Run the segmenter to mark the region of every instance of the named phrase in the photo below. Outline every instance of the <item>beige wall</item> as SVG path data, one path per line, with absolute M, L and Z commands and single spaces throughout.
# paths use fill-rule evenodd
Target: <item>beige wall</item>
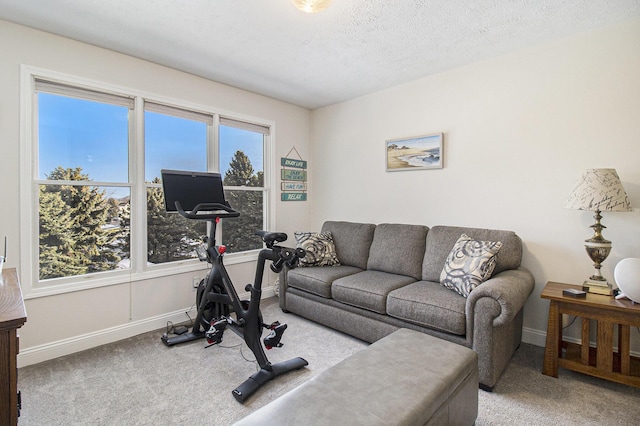
M 264 119 L 276 123 L 274 170 L 279 173 L 279 158 L 286 155 L 294 145 L 307 161 L 310 154 L 310 112 L 306 109 L 110 51 L 31 29 L 0 20 L 0 183 L 0 199 L 4 205 L 0 212 L 0 237 L 7 235 L 9 240 L 8 262 L 6 267 L 18 267 L 20 263 L 20 222 L 26 219 L 20 213 L 20 68 L 23 64 L 128 88 L 163 97 L 211 107 L 213 111 L 232 113 Z M 186 310 L 194 301 L 194 292 L 191 286 L 192 276 L 200 274 L 191 273 L 27 300 L 28 321 L 21 331 L 21 365 L 27 364 L 164 326 L 170 314 Z M 309 202 L 295 202 L 283 203 L 276 199 L 276 229 L 290 234 L 289 243 L 293 240 L 293 231 L 308 228 Z M 247 282 L 253 282 L 255 262 L 229 266 L 230 272 L 241 294 Z M 269 273 L 264 275 L 272 284 L 276 277 Z M 279 197 L 277 176 L 275 196 Z
M 613 242 L 613 250 L 603 267 L 603 274 L 612 280 L 615 263 L 626 257 L 640 257 L 640 67 L 640 19 L 446 72 L 312 112 L 313 133 L 313 225 L 318 228 L 323 220 L 332 219 L 374 222 L 399 222 L 432 225 L 443 224 L 516 230 L 525 243 L 524 265 L 534 273 L 537 285 L 525 308 L 525 340 L 544 346 L 548 304 L 539 297 L 547 280 L 580 283 L 593 272 L 581 241 L 591 236 L 592 213 L 562 208 L 567 197 L 582 171 L 588 168 L 615 167 L 636 210 L 630 213 L 604 213 L 605 236 Z M 385 173 L 384 140 L 437 132 L 445 132 L 444 169 Z M 636 351 L 640 349 L 638 332 L 632 331 Z M 577 336 L 578 323 L 569 330 Z

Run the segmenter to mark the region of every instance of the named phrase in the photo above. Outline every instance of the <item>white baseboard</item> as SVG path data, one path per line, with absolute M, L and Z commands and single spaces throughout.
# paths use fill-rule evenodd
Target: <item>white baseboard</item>
M 534 345 L 536 346 L 545 347 L 546 341 L 546 332 L 525 327 L 524 326 L 522 336 L 522 342 Z
M 189 308 L 180 310 L 117 326 L 40 345 L 28 348 L 20 349 L 17 359 L 18 368 L 24 367 L 60 357 L 124 339 L 148 332 L 165 328 L 168 321 L 175 323 L 181 323 L 187 320 L 185 313 Z M 263 288 L 262 298 L 266 298 L 275 296 L 273 287 Z M 240 299 L 247 299 L 251 297 L 248 292 L 239 295 Z M 160 345 L 160 334 L 157 341 Z

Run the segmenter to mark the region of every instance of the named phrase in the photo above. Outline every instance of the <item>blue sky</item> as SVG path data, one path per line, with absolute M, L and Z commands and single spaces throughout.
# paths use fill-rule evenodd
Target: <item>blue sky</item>
M 128 178 L 127 163 L 121 160 L 128 157 L 128 112 L 127 108 L 42 93 L 39 93 L 39 156 L 38 178 L 43 179 L 58 166 L 74 168 L 82 167 L 84 173 L 88 173 L 91 179 L 96 181 L 127 182 Z
M 88 174 L 91 180 L 105 182 L 128 182 L 128 122 L 128 108 L 49 94 L 40 92 L 39 97 L 39 163 L 38 178 L 45 179 L 58 165 L 67 168 L 82 167 L 83 173 Z M 153 112 L 145 112 L 145 180 L 150 181 L 160 173 L 161 168 L 206 171 L 206 125 L 200 122 L 177 118 Z M 262 134 L 221 126 L 220 133 L 221 143 L 220 160 L 223 176 L 235 152 L 241 150 L 248 155 L 256 172 L 263 170 Z

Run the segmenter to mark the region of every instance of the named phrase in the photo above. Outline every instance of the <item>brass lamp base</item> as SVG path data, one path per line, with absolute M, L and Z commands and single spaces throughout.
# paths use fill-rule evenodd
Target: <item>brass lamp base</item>
M 602 262 L 607 258 L 611 251 L 612 246 L 611 241 L 606 240 L 601 233 L 606 227 L 599 222 L 602 217 L 600 210 L 596 210 L 594 218 L 597 222 L 590 227 L 594 229 L 594 234 L 591 239 L 585 240 L 585 248 L 588 255 L 594 263 L 595 272 L 583 284 L 583 290 L 592 293 L 609 295 L 613 295 L 613 291 L 612 287 L 602 275 L 600 271 Z

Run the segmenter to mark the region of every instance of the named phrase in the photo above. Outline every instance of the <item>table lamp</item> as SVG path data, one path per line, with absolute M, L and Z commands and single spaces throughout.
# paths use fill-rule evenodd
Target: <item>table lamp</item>
M 564 208 L 595 211 L 595 224 L 591 225 L 594 230 L 594 235 L 589 239 L 585 241 L 585 248 L 589 256 L 594 263 L 595 273 L 586 280 L 583 285 L 584 290 L 593 293 L 609 295 L 613 294 L 612 287 L 600 273 L 601 265 L 611 252 L 611 242 L 602 237 L 602 230 L 607 228 L 600 223 L 602 211 L 631 211 L 630 202 L 615 169 L 587 169 L 580 178 L 571 192 L 565 204 Z

